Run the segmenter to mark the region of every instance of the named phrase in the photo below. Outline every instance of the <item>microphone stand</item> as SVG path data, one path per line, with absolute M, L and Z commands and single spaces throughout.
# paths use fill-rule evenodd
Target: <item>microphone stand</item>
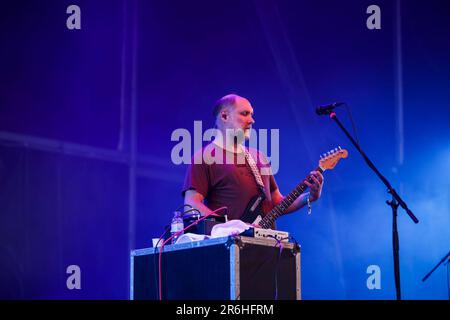
M 449 259 L 450 262 L 450 250 L 441 260 L 422 280 L 422 282 L 425 282 L 428 278 L 445 260 Z M 450 300 L 450 295 L 449 298 Z M 448 261 L 447 263 L 449 263 Z
M 418 223 L 419 221 L 394 189 L 386 178 L 382 175 L 353 138 L 338 119 L 335 113 L 330 110 L 326 112 L 338 125 L 360 153 L 367 164 L 375 173 L 387 188 L 387 192 L 391 195 L 392 201 L 385 201 L 392 208 L 393 220 L 392 229 L 394 270 L 396 293 L 397 300 L 401 300 L 400 272 L 399 255 L 399 241 L 397 223 L 397 210 L 398 206 L 401 206 L 415 223 Z

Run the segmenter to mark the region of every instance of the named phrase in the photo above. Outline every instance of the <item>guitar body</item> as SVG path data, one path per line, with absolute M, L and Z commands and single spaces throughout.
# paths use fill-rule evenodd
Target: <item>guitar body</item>
M 246 223 L 248 223 L 253 225 L 258 226 L 260 221 L 262 220 L 265 215 L 273 209 L 273 206 L 270 201 L 267 200 L 264 195 L 260 194 L 253 197 L 249 202 L 245 210 L 245 211 L 240 220 Z

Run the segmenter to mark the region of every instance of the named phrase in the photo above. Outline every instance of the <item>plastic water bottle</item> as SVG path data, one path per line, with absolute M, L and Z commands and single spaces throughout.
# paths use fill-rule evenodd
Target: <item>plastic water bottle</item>
M 174 236 L 172 240 L 172 244 L 175 244 L 178 238 L 182 233 L 181 233 L 176 236 L 175 237 L 174 235 L 184 229 L 184 225 L 183 218 L 181 212 L 177 211 L 175 211 L 174 214 L 174 216 L 171 222 L 171 235 Z

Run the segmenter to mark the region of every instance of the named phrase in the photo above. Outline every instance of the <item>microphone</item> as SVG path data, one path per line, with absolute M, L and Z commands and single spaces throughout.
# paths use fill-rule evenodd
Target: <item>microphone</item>
M 316 113 L 319 115 L 329 115 L 336 107 L 346 104 L 343 102 L 337 102 L 327 105 L 320 106 L 316 108 Z

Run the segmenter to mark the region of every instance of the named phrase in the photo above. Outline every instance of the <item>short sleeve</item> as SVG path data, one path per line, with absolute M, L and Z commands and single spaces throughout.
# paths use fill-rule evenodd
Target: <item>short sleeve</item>
M 208 168 L 205 163 L 199 164 L 195 164 L 192 162 L 188 167 L 186 173 L 184 182 L 182 190 L 182 197 L 184 197 L 186 191 L 190 190 L 194 190 L 203 195 L 206 199 L 208 192 L 210 183 L 209 182 L 209 177 Z
M 278 188 L 277 184 L 273 175 L 270 175 L 270 189 L 271 193 L 276 190 L 278 189 Z

